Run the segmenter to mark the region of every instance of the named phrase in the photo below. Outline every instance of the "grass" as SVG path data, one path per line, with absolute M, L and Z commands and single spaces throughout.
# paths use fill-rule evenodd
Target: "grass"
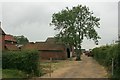
M 49 73 L 50 71 L 51 70 L 51 72 L 52 72 L 62 67 L 64 67 L 64 65 L 70 60 L 57 60 L 59 61 L 47 62 L 42 62 L 41 61 L 40 66 L 42 69 L 43 75 Z M 50 69 L 50 68 L 51 68 L 51 69 Z
M 2 77 L 2 68 L 0 68 L 0 80 Z
M 48 73 L 50 69 L 50 64 L 51 66 L 51 70 L 53 71 L 59 68 L 64 67 L 64 66 L 68 61 L 69 60 L 65 61 L 67 60 L 61 60 L 59 61 L 54 61 L 50 63 L 51 62 L 42 62 L 41 61 L 40 66 L 42 69 L 42 73 L 43 71 L 42 75 L 47 74 Z M 11 69 L 4 69 L 0 70 L 1 72 L 2 70 L 2 78 L 27 78 L 27 74 L 24 72 L 19 70 Z M 47 71 L 47 72 L 46 73 L 46 71 Z M 29 75 L 30 77 L 30 74 Z
M 11 70 L 13 69 L 3 69 L 2 72 L 2 78 L 27 78 L 27 74 L 24 72 L 17 70 L 13 70 L 15 69 Z

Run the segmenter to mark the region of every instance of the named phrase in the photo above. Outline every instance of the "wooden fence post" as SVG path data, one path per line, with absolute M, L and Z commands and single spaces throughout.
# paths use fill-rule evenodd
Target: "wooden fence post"
M 50 58 L 50 78 L 51 78 L 52 66 L 52 58 Z
M 112 57 L 112 77 L 114 74 L 114 59 Z

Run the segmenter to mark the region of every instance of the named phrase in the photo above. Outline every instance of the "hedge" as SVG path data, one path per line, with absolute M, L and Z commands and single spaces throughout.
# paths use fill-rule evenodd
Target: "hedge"
M 16 69 L 24 71 L 27 73 L 33 73 L 33 71 L 35 75 L 38 75 L 39 73 L 39 68 L 38 67 L 39 63 L 38 59 L 39 61 L 39 56 L 38 51 L 6 51 L 8 52 L 3 52 L 2 55 L 2 68 L 5 69 Z
M 100 63 L 100 64 L 105 66 L 106 68 L 107 66 L 108 71 L 111 72 L 112 66 L 111 68 L 112 63 L 112 59 L 113 57 L 114 65 L 114 74 L 110 77 L 116 78 L 120 78 L 119 74 L 120 76 L 120 45 L 116 44 L 113 45 L 109 45 L 98 47 L 93 49 L 92 52 L 94 56 L 93 58 Z

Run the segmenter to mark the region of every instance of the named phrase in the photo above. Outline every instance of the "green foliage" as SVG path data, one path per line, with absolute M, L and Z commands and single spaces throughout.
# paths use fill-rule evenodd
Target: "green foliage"
M 103 46 L 96 48 L 93 49 L 92 52 L 94 55 L 94 59 L 95 59 L 102 65 L 106 66 L 108 70 L 109 71 L 111 72 L 112 67 L 111 69 L 112 63 L 112 57 L 114 61 L 114 75 L 112 77 L 116 78 L 120 78 L 119 76 L 120 74 L 120 67 L 119 69 L 120 63 L 120 48 L 118 44 L 114 45 L 109 45 Z
M 70 8 L 66 7 L 67 8 L 57 13 L 54 13 L 52 17 L 52 22 L 50 23 L 56 27 L 53 29 L 61 31 L 59 33 L 59 34 L 56 35 L 55 37 L 56 37 L 58 41 L 65 43 L 67 45 L 72 45 L 77 49 L 79 49 L 76 51 L 79 51 L 81 48 L 81 44 L 83 41 L 84 37 L 86 37 L 86 38 L 94 40 L 97 45 L 98 43 L 98 39 L 100 38 L 97 33 L 95 29 L 95 27 L 99 28 L 100 23 L 99 25 L 100 18 L 95 17 L 93 14 L 94 13 L 90 11 L 88 7 L 80 5 L 79 5 L 75 7 L 72 7 L 72 9 L 68 9 Z M 77 55 L 78 58 L 80 54 L 79 53 L 81 52 L 76 52 L 78 53 L 78 57 Z
M 18 44 L 25 44 L 29 42 L 29 40 L 25 37 L 22 35 L 20 36 L 14 36 L 14 37 L 16 40 Z
M 12 52 L 14 51 L 10 51 L 8 52 L 3 52 L 2 57 L 2 68 L 5 69 L 16 69 L 24 71 L 28 73 L 32 73 L 33 72 L 37 75 L 39 73 L 38 64 L 39 60 L 38 62 L 39 58 L 39 56 L 38 51 L 16 51 Z

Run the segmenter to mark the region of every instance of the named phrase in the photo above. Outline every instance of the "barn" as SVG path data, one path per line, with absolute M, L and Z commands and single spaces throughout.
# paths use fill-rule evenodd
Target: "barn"
M 63 44 L 57 43 L 56 43 L 54 38 L 50 37 L 44 42 L 40 42 L 32 43 L 32 42 L 25 45 L 20 49 L 25 50 L 38 50 L 40 53 L 41 59 L 46 59 L 44 60 L 52 58 L 53 59 L 57 60 L 57 59 L 61 60 L 66 59 L 72 57 L 74 53 L 74 49 L 71 47 L 69 47 Z
M 5 42 L 4 38 L 5 40 L 5 35 L 6 35 L 4 31 L 2 30 L 1 25 L 1 21 L 0 23 L 0 49 L 1 51 L 4 50 Z
M 13 36 L 9 34 L 6 34 L 4 39 L 5 41 L 5 50 L 12 51 L 18 51 L 20 49 L 16 46 L 17 42 Z

